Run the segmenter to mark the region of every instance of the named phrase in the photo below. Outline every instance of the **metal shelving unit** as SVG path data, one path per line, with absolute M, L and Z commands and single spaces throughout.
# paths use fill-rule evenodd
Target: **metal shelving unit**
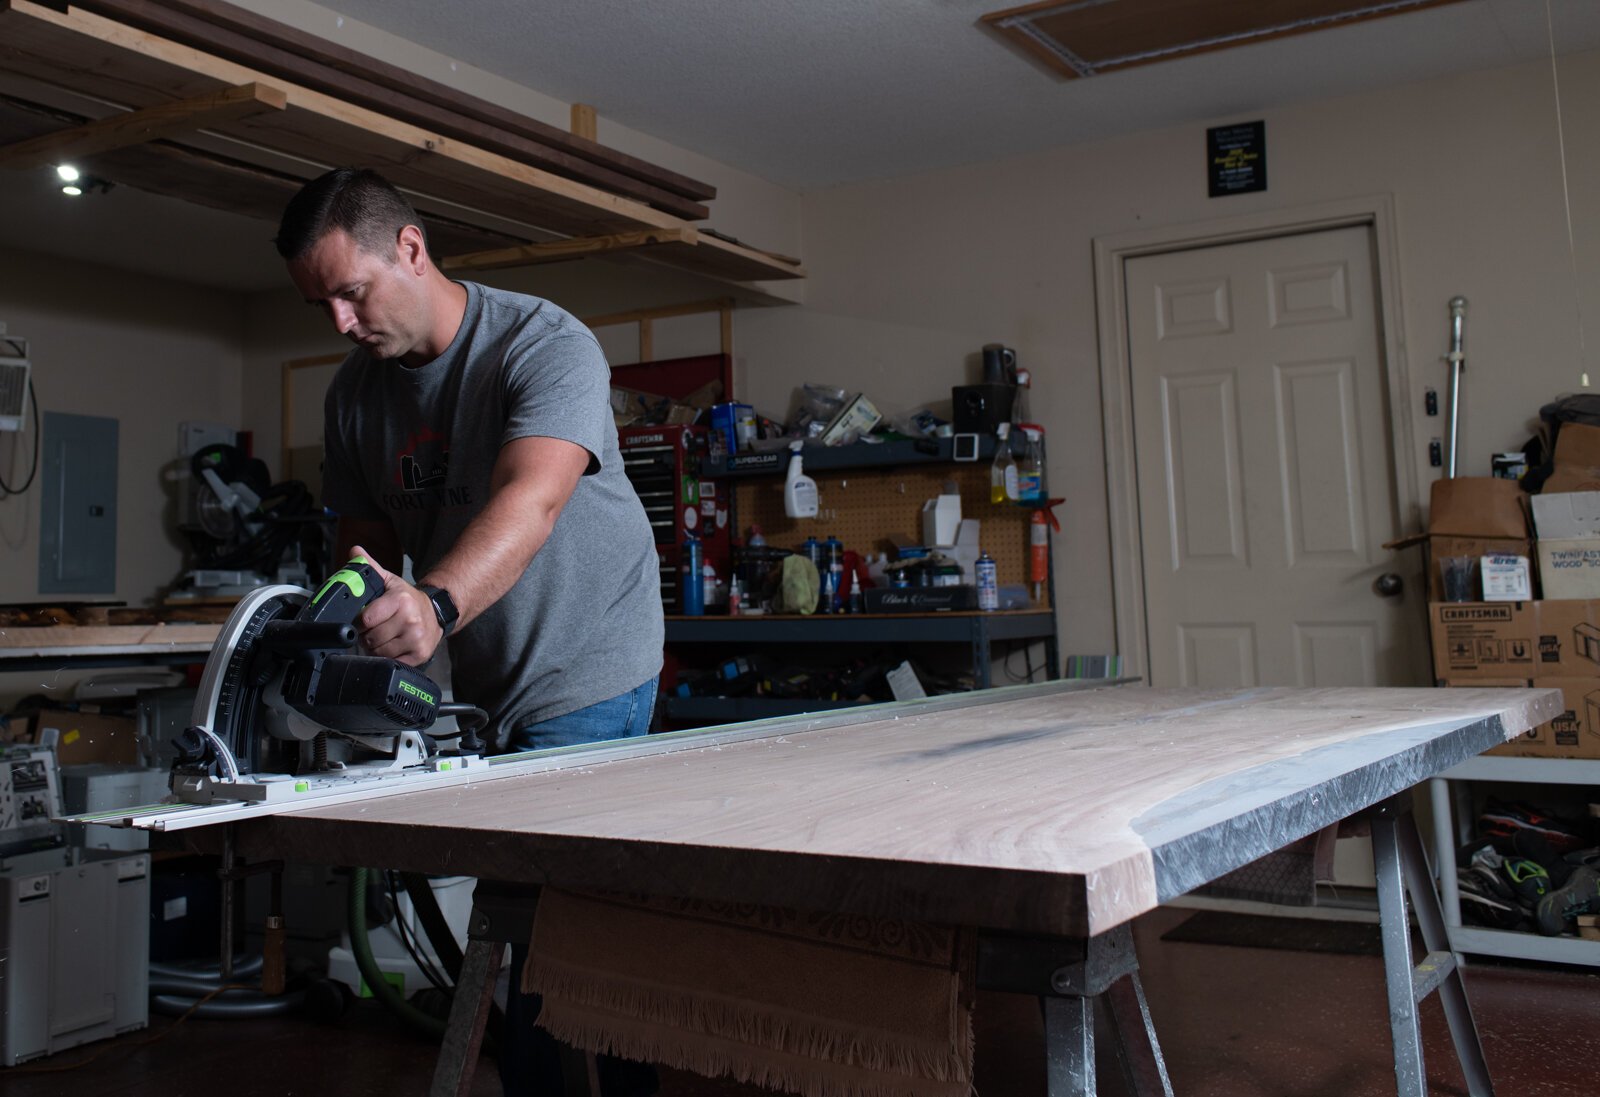
M 811 616 L 669 617 L 666 621 L 666 643 L 671 644 L 883 644 L 968 643 L 978 688 L 990 688 L 990 652 L 993 641 L 1039 639 L 1046 643 L 1046 665 L 1053 679 L 1058 665 L 1054 612 L 1046 609 L 989 612 L 965 611 L 925 614 L 848 614 Z
M 832 648 L 842 645 L 965 645 L 976 689 L 991 688 L 991 646 L 998 641 L 1043 641 L 1045 648 L 1044 668 L 1049 679 L 1060 673 L 1052 573 L 1048 583 L 1049 599 L 1035 608 L 992 612 L 969 611 L 827 615 L 669 616 L 665 622 L 666 648 L 689 646 L 743 649 L 773 645 L 810 645 Z M 805 468 L 811 474 L 851 471 L 890 474 L 897 470 L 954 465 L 954 438 L 895 439 L 833 447 L 809 446 L 804 449 Z M 663 695 L 663 711 L 671 721 L 721 723 L 842 707 L 843 702 L 755 697 L 674 697 Z M 782 476 L 791 454 L 786 446 L 773 450 L 700 458 L 699 471 L 701 478 L 745 483 Z M 976 460 L 956 466 L 988 468 L 998 443 L 992 434 L 979 435 Z M 1025 443 L 1015 438 L 1009 444 L 1014 455 L 1021 457 Z M 1032 511 L 1034 504 L 1017 504 L 1017 510 Z
M 842 446 L 808 446 L 802 451 L 807 472 L 891 468 L 912 465 L 946 464 L 954 461 L 954 439 L 947 438 L 899 439 L 877 442 L 859 442 Z M 791 456 L 788 445 L 779 448 L 747 453 L 701 458 L 700 474 L 703 478 L 736 479 L 782 474 Z M 979 435 L 976 461 L 986 466 L 994 457 L 997 439 L 991 434 Z M 1023 443 L 1014 437 L 1008 444 L 1014 456 L 1022 456 Z
M 1451 781 L 1486 781 L 1600 787 L 1600 760 L 1481 756 L 1462 763 L 1429 782 L 1435 834 L 1435 857 L 1446 927 L 1453 947 L 1457 952 L 1600 967 L 1600 941 L 1565 936 L 1548 937 L 1532 932 L 1502 930 L 1462 925 L 1457 877 L 1456 847 L 1462 839 L 1457 827 Z

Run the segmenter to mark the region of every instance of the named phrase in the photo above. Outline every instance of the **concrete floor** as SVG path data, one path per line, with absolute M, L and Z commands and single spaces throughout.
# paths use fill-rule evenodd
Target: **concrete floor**
M 1265 949 L 1161 940 L 1191 912 L 1164 909 L 1144 918 L 1136 929 L 1144 983 L 1175 1091 L 1181 1097 L 1377 1097 L 1395 1094 L 1381 963 L 1375 956 Z M 151 1029 L 0 1072 L 0 1087 L 8 1097 L 50 1097 L 91 1092 L 116 1097 L 281 1097 L 330 1094 L 382 1097 L 426 1092 L 436 1049 L 390 1021 L 376 1006 L 355 1007 L 335 1026 L 318 1026 L 294 1017 L 245 1021 L 153 1020 Z M 1600 1087 L 1600 976 L 1583 969 L 1477 964 L 1468 971 L 1469 992 L 1498 1094 L 1502 1097 L 1595 1097 Z M 978 1097 L 1031 1097 L 1044 1091 L 1038 1007 L 1033 999 L 985 994 L 978 1009 Z M 1436 1000 L 1430 999 L 1423 1012 L 1430 1093 L 1457 1097 L 1466 1095 Z M 740 1097 L 766 1091 L 664 1070 L 661 1097 Z M 472 1090 L 474 1097 L 499 1094 L 493 1063 L 485 1059 Z M 1102 1063 L 1101 1097 L 1123 1097 L 1124 1089 L 1112 1063 Z

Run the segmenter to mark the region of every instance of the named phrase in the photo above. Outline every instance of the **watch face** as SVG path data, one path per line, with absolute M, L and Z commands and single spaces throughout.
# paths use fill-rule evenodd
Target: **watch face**
M 433 606 L 438 623 L 444 632 L 449 633 L 459 616 L 459 612 L 448 592 L 441 588 L 429 586 L 422 588 L 428 596 Z

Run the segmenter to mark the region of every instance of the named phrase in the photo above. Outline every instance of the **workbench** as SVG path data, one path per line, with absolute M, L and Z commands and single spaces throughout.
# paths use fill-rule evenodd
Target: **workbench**
M 481 895 L 435 1093 L 465 1092 L 502 945 L 526 931 L 502 901 L 505 885 L 557 885 L 903 917 L 979 930 L 979 985 L 1039 995 L 1044 1005 L 1051 1094 L 1094 1094 L 1093 1009 L 1102 998 L 1109 1007 L 1135 1093 L 1171 1093 L 1139 983 L 1128 925 L 1138 915 L 1315 831 L 1363 811 L 1371 819 L 1399 1088 L 1406 1095 L 1427 1092 L 1415 1007 L 1425 994 L 1439 990 L 1472 1094 L 1489 1093 L 1487 1072 L 1405 795 L 1413 787 L 1548 718 L 1560 707 L 1555 691 L 1491 689 L 1084 690 L 1081 683 L 1054 682 L 535 754 L 490 780 L 235 823 L 229 844 L 236 855 L 477 876 Z M 1430 955 L 1414 968 L 1406 922 L 1408 891 Z
M 0 671 L 39 670 L 141 665 L 180 665 L 205 662 L 222 627 L 217 624 L 165 624 L 157 625 L 62 625 L 0 629 Z

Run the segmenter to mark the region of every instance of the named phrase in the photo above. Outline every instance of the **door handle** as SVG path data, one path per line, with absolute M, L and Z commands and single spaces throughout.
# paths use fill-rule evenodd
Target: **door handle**
M 1399 574 L 1391 572 L 1379 576 L 1373 584 L 1373 588 L 1378 595 L 1385 597 L 1392 597 L 1401 594 L 1403 590 L 1403 580 Z

